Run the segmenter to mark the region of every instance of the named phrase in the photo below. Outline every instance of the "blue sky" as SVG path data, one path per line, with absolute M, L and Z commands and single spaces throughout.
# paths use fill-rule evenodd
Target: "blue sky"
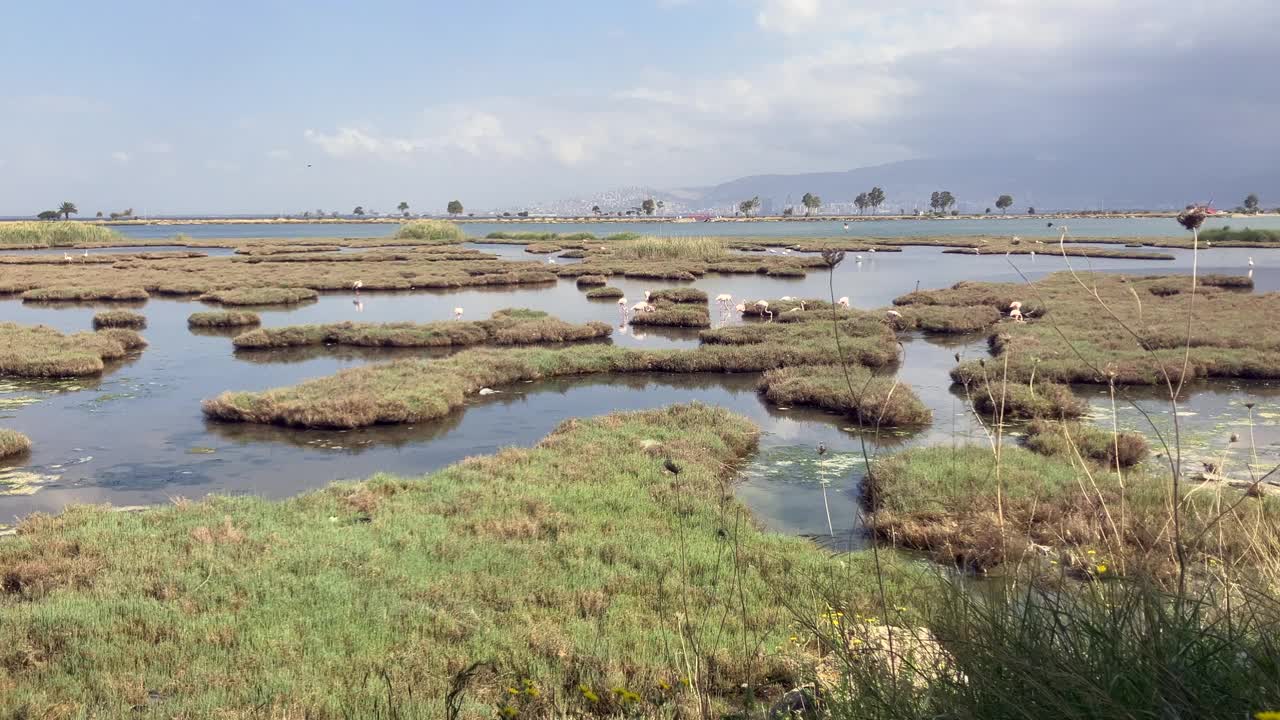
M 512 205 L 630 185 L 670 188 L 703 185 L 750 173 L 837 170 L 964 149 L 1066 149 L 1083 144 L 1173 144 L 1200 137 L 1222 144 L 1255 134 L 1273 138 L 1274 100 L 1258 89 L 1269 83 L 1278 8 L 1260 0 L 1225 0 L 1208 8 L 1188 1 L 1014 0 L 906 0 L 890 7 L 852 0 L 637 0 L 631 3 L 545 2 L 71 2 L 9 3 L 0 60 L 4 91 L 0 109 L 0 214 L 28 214 L 67 198 L 89 212 L 132 207 L 150 212 L 350 210 L 356 203 L 386 211 L 402 198 L 418 209 L 438 209 L 455 196 L 474 208 Z M 1180 82 L 1206 82 L 1198 110 L 1177 95 Z M 1251 17 L 1253 22 L 1224 26 L 1232 17 Z

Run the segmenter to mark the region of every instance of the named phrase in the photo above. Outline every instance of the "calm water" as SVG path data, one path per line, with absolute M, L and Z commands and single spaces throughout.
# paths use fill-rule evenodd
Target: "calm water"
M 985 234 L 1056 237 L 1063 224 L 1077 237 L 1162 237 L 1179 235 L 1184 232 L 1171 218 L 1124 218 L 1055 220 L 1011 215 L 1008 218 L 939 220 L 867 220 L 850 223 L 849 235 L 888 237 Z M 586 231 L 601 236 L 622 232 L 634 232 L 663 236 L 695 236 L 710 235 L 731 237 L 760 236 L 825 237 L 845 234 L 841 222 L 816 220 L 803 222 L 633 223 L 551 223 L 469 222 L 460 224 L 469 237 L 483 237 L 493 231 L 568 233 Z M 202 239 L 210 238 L 383 237 L 394 233 L 397 226 L 389 223 L 292 223 L 278 224 L 124 225 L 113 228 L 125 236 L 150 239 L 171 237 L 179 233 Z M 1224 226 L 1280 229 L 1280 217 L 1260 217 L 1247 219 L 1211 219 L 1205 224 L 1207 228 Z
M 858 541 L 856 490 L 862 463 L 858 434 L 839 415 L 766 406 L 755 394 L 756 376 L 640 375 L 565 379 L 517 385 L 490 397 L 474 398 L 464 409 L 433 422 L 338 433 L 207 422 L 199 411 L 199 401 L 228 389 L 258 390 L 290 384 L 369 362 L 404 356 L 435 356 L 447 351 L 310 348 L 248 353 L 234 352 L 227 333 L 192 334 L 185 325 L 189 313 L 209 308 L 195 302 L 154 299 L 143 305 L 150 348 L 98 379 L 53 383 L 11 382 L 0 385 L 0 424 L 29 434 L 36 448 L 21 466 L 1 469 L 0 524 L 33 511 L 56 511 L 71 503 L 149 504 L 215 492 L 284 497 L 340 479 L 363 478 L 380 470 L 416 476 L 468 456 L 536 442 L 564 419 L 696 400 L 726 407 L 751 418 L 764 429 L 762 448 L 737 491 L 770 528 L 812 536 L 841 547 Z M 570 279 L 549 287 L 472 289 L 426 293 L 365 293 L 357 304 L 351 294 L 325 295 L 310 305 L 262 312 L 265 326 L 355 320 L 375 322 L 441 320 L 463 306 L 466 319 L 479 319 L 504 306 L 542 309 L 568 320 L 618 322 L 616 302 L 588 302 Z M 963 279 L 1019 280 L 1007 257 L 943 254 L 935 248 L 907 248 L 903 252 L 865 254 L 861 264 L 852 256 L 834 274 L 835 293 L 862 307 L 876 307 L 911 289 L 946 286 Z M 908 340 L 901 375 L 934 411 L 935 423 L 923 432 L 870 439 L 872 454 L 908 445 L 986 442 L 947 378 L 956 351 L 971 357 L 986 352 L 983 338 L 914 338 Z M 1254 432 L 1260 464 L 1280 459 L 1276 385 L 1215 383 L 1202 386 L 1183 416 L 1208 458 L 1233 430 L 1246 438 L 1232 451 L 1247 461 L 1245 398 L 1256 399 Z M 820 272 L 801 279 L 709 275 L 694 284 L 712 295 L 727 292 L 739 298 L 826 297 L 828 277 Z M 1201 272 L 1242 273 L 1251 251 L 1256 263 L 1254 278 L 1260 290 L 1280 289 L 1280 252 L 1220 249 L 1201 253 Z M 94 306 L 35 306 L 0 300 L 0 321 L 47 324 L 64 331 L 89 330 Z M 1173 261 L 1071 260 L 1076 267 L 1130 273 L 1186 271 L 1191 254 L 1172 250 Z M 626 327 L 609 341 L 631 347 L 695 347 L 697 331 L 677 329 L 632 333 Z M 1062 258 L 1014 256 L 1011 261 L 1032 279 L 1066 267 Z M 645 291 L 681 284 L 614 279 L 634 303 Z M 1137 398 L 1164 423 L 1169 417 L 1157 396 Z M 1084 388 L 1103 419 L 1109 420 L 1109 404 L 1094 388 Z M 1137 427 L 1141 416 L 1121 406 L 1120 424 Z M 821 459 L 814 450 L 820 441 L 832 450 Z

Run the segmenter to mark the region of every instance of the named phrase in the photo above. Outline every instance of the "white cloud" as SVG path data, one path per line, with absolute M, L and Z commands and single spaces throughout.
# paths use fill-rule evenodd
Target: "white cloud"
M 129 164 L 131 157 L 129 153 L 122 151 L 115 151 L 110 154 L 111 159 L 120 164 Z
M 394 137 L 380 138 L 360 129 L 349 127 L 340 127 L 335 133 L 329 134 L 309 129 L 304 132 L 304 138 L 317 145 L 326 153 L 335 157 L 348 157 L 371 154 L 376 155 L 392 155 L 409 153 L 415 151 L 415 144 L 409 140 Z

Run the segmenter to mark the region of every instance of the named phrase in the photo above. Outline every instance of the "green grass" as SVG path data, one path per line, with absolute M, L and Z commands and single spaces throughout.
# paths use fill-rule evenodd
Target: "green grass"
M 597 287 L 607 285 L 608 279 L 603 275 L 579 275 L 576 280 L 576 285 L 578 288 Z
M 138 287 L 111 287 L 78 286 L 74 287 L 46 287 L 27 290 L 20 295 L 23 302 L 135 302 L 147 300 L 150 296 L 145 289 Z
M 604 287 L 597 287 L 587 291 L 584 296 L 588 299 L 616 299 L 621 298 L 625 295 L 620 288 L 609 286 Z
M 714 237 L 641 237 L 618 241 L 610 247 L 613 258 L 625 262 L 672 262 L 683 261 L 712 262 L 724 259 L 729 255 L 724 239 Z
M 255 306 L 296 304 L 313 301 L 319 297 L 315 290 L 307 288 L 259 287 L 214 291 L 206 293 L 198 298 L 203 302 L 237 306 Z
M 1116 434 L 1091 425 L 1080 423 L 1036 420 L 1029 424 L 1026 440 L 1027 447 L 1041 454 L 1066 458 L 1081 457 L 1098 463 L 1107 468 L 1114 468 L 1118 458 L 1120 467 L 1130 467 L 1144 460 L 1150 452 L 1146 438 L 1140 433 L 1124 431 Z
M 126 310 L 115 310 L 96 313 L 93 318 L 94 329 L 109 328 L 132 328 L 136 329 L 145 328 L 147 323 L 146 317 L 138 313 Z
M 0 428 L 0 458 L 10 458 L 22 455 L 29 452 L 32 444 L 29 438 L 25 435 L 19 432 L 8 429 Z
M 1001 382 L 1000 377 L 992 377 L 990 381 L 971 386 L 968 391 L 975 409 L 991 417 L 1002 417 L 1006 420 L 1017 419 L 1049 418 L 1056 419 L 1081 417 L 1089 412 L 1088 403 L 1074 394 L 1067 386 L 1040 380 L 1034 383 L 1034 388 L 1023 382 Z M 988 363 L 987 372 L 999 372 L 999 368 Z
M 243 311 L 209 311 L 193 313 L 188 317 L 188 325 L 192 327 L 236 327 L 258 325 L 262 322 L 258 313 Z
M 704 345 L 694 350 L 636 350 L 604 345 L 587 345 L 553 349 L 468 350 L 440 360 L 406 360 L 355 368 L 290 387 L 262 392 L 227 392 L 202 404 L 206 414 L 215 419 L 309 427 L 353 428 L 383 423 L 409 423 L 444 417 L 485 386 L 493 388 L 520 381 L 574 375 L 641 372 L 757 372 L 786 366 L 831 364 L 839 359 L 829 323 L 800 322 L 746 328 L 734 327 L 702 331 Z M 897 347 L 892 334 L 881 323 L 851 317 L 840 325 L 845 360 L 873 367 L 883 367 L 897 361 Z
M 1233 229 L 1227 227 L 1204 230 L 1200 233 L 1200 240 L 1222 246 L 1266 244 L 1280 244 L 1280 231 L 1269 229 Z
M 123 358 L 130 352 L 145 346 L 145 341 L 136 332 L 126 329 L 114 329 L 65 335 L 47 326 L 25 326 L 12 323 L 0 323 L 0 376 L 33 377 L 66 377 L 96 375 L 103 372 L 105 362 Z
M 587 232 L 564 233 L 523 231 L 516 232 L 506 231 L 494 231 L 486 235 L 486 239 L 493 240 L 513 240 L 523 242 L 552 242 L 565 241 L 573 243 L 597 239 L 593 233 Z
M 1094 573 L 1098 564 L 1108 565 L 1112 574 L 1128 572 L 1165 578 L 1175 569 L 1170 547 L 1168 479 L 1138 469 L 1125 473 L 1122 484 L 1115 470 L 1059 454 L 1047 456 L 1008 444 L 1002 448 L 998 472 L 992 448 L 979 446 L 915 448 L 875 462 L 863 488 L 869 503 L 873 501 L 871 527 L 878 536 L 897 545 L 926 551 L 938 559 L 984 570 L 1009 561 L 1039 557 L 1038 545 L 1053 548 L 1062 564 L 1075 572 Z M 1185 482 L 1180 500 L 1184 540 L 1192 557 L 1231 566 L 1270 567 L 1280 546 L 1280 497 L 1250 498 L 1232 509 L 1242 491 L 1216 486 L 1200 488 Z M 1225 515 L 1219 524 L 1209 525 L 1221 512 Z M 1001 533 L 1001 506 L 1005 531 Z M 1200 532 L 1211 527 L 1217 532 Z
M 630 324 L 640 326 L 652 326 L 706 328 L 710 327 L 710 315 L 706 306 L 672 303 L 663 303 L 656 306 L 656 310 L 648 312 L 636 312 L 631 315 Z
M 0 246 L 61 247 L 72 246 L 83 243 L 119 243 L 124 238 L 108 227 L 80 222 L 62 221 L 21 221 L 19 222 L 0 222 Z
M 611 333 L 612 327 L 606 323 L 592 322 L 581 325 L 571 324 L 536 311 L 497 311 L 491 319 L 480 321 L 444 321 L 428 323 L 360 323 L 346 322 L 323 325 L 293 326 L 255 329 L 234 338 L 233 343 L 237 348 L 250 349 L 321 345 L 375 347 L 436 347 L 473 345 L 485 343 L 508 345 L 569 342 L 605 338 Z
M 390 699 L 397 717 L 438 717 L 452 677 L 476 661 L 494 661 L 498 672 L 481 671 L 465 690 L 463 717 L 492 717 L 498 704 L 518 703 L 524 717 L 696 714 L 696 687 L 717 717 L 739 705 L 744 682 L 766 700 L 812 676 L 816 658 L 789 643 L 796 594 L 820 576 L 841 576 L 840 606 L 870 613 L 875 601 L 867 553 L 844 555 L 839 566 L 805 540 L 760 531 L 726 490 L 736 468 L 755 448 L 759 432 L 749 421 L 720 409 L 688 404 L 660 410 L 567 421 L 536 447 L 471 459 L 420 479 L 381 475 L 275 503 L 245 496 L 169 504 L 136 514 L 79 505 L 56 517 L 31 515 L 0 550 L 0 715 L 7 717 L 372 717 Z M 883 559 L 891 592 L 920 581 L 921 572 L 887 554 Z M 616 687 L 637 695 L 626 708 Z M 667 457 L 681 470 L 677 476 L 663 468 Z
M 465 232 L 455 223 L 442 220 L 416 220 L 402 224 L 394 235 L 394 239 L 445 244 L 452 244 L 463 243 L 466 239 Z
M 765 399 L 777 405 L 806 405 L 841 412 L 859 420 L 860 425 L 867 428 L 928 425 L 932 420 L 932 413 L 909 386 L 895 382 L 893 378 L 873 375 L 872 371 L 859 366 L 848 367 L 849 379 L 840 365 L 824 365 L 781 368 L 764 372 L 758 388 Z M 851 382 L 854 392 L 848 390 Z

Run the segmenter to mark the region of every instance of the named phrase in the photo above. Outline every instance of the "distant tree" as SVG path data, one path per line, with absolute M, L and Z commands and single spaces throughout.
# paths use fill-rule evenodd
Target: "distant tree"
M 758 196 L 756 196 L 751 199 L 740 202 L 738 206 L 739 211 L 744 215 L 750 217 L 756 209 L 760 207 L 761 203 Z
M 596 215 L 600 215 L 602 211 L 599 205 L 593 205 L 591 209 L 591 212 Z
M 822 202 L 820 197 L 811 193 L 805 193 L 802 198 L 802 205 L 805 209 L 805 215 L 808 216 L 821 206 Z
M 504 217 L 510 217 L 512 213 L 508 212 L 503 212 L 502 215 Z
M 528 211 L 521 211 L 517 213 L 517 216 L 522 218 L 526 218 L 530 215 Z
M 873 208 L 873 212 L 878 212 L 879 209 L 885 201 L 886 197 L 884 191 L 878 186 L 874 186 L 867 194 L 867 200 L 870 207 Z
M 857 195 L 854 200 L 854 204 L 858 209 L 861 215 L 865 209 L 870 206 L 870 201 L 868 193 L 864 192 Z
M 317 217 L 323 218 L 326 214 L 324 210 L 320 208 L 316 209 L 315 214 Z
M 61 215 L 60 211 L 53 210 L 46 210 L 37 214 L 37 218 L 40 220 L 57 220 Z
M 338 211 L 333 211 L 329 214 L 331 218 L 338 218 L 340 214 L 339 213 Z
M 658 200 L 656 204 L 660 214 L 665 214 L 665 201 Z
M 99 219 L 103 218 L 104 213 L 100 210 L 96 212 L 96 218 L 100 218 Z
M 356 206 L 353 210 L 352 215 L 363 216 L 365 213 L 363 206 Z
M 1034 206 L 1032 206 L 1027 208 L 1027 214 L 1031 215 L 1035 215 L 1036 213 Z
M 652 216 L 656 207 L 656 203 L 651 197 L 643 201 L 641 205 L 640 210 L 646 215 Z
M 945 212 L 955 205 L 957 201 L 950 191 L 941 191 L 939 194 L 939 199 L 940 209 Z
M 463 204 L 458 200 L 452 200 L 447 203 L 447 212 L 451 215 L 455 216 L 460 215 L 464 212 Z
M 396 206 L 403 216 L 407 216 L 408 214 L 409 205 L 406 201 L 402 201 Z
M 996 207 L 1001 210 L 1002 214 L 1005 214 L 1006 209 L 1012 206 L 1014 201 L 1012 196 L 1007 194 L 1001 194 L 996 202 Z
M 306 210 L 303 214 L 304 219 L 305 218 L 310 218 L 311 214 L 311 212 Z
M 782 217 L 790 217 L 794 215 L 794 208 L 789 206 L 782 211 Z
M 71 214 L 78 214 L 78 209 L 74 203 L 64 201 L 58 209 L 58 213 L 68 220 L 69 220 Z
M 930 203 L 930 208 L 934 211 L 940 211 L 941 207 L 941 193 L 937 191 L 931 192 Z
M 1259 206 L 1259 199 L 1257 195 L 1251 192 L 1244 200 L 1244 206 L 1245 210 L 1251 213 L 1257 213 Z
M 985 214 L 989 214 L 991 213 L 991 209 L 992 208 L 988 207 L 986 208 L 985 209 Z

